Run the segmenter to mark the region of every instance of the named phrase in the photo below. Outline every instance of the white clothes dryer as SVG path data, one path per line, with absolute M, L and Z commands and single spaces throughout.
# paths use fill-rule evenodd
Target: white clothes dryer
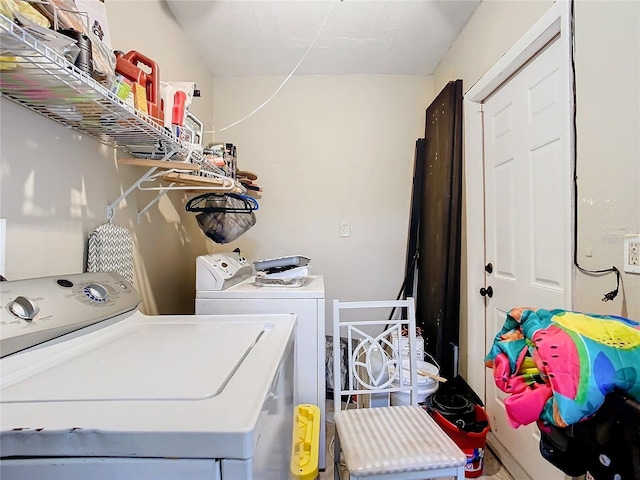
M 216 277 L 215 256 L 199 256 L 196 262 L 196 287 L 195 310 L 196 314 L 215 314 L 219 315 L 295 313 L 298 321 L 296 340 L 296 368 L 295 381 L 297 396 L 295 402 L 317 405 L 320 409 L 322 418 L 320 436 L 319 469 L 323 470 L 326 466 L 325 383 L 325 289 L 322 275 L 314 275 L 307 277 L 303 285 L 298 287 L 280 286 L 257 286 L 253 276 L 222 290 L 218 289 L 219 282 Z
M 132 287 L 117 274 L 89 273 L 0 283 L 1 303 L 0 340 L 2 377 L 0 387 L 0 477 L 4 480 L 32 478 L 61 479 L 169 479 L 192 480 L 284 479 L 289 477 L 294 407 L 293 380 L 296 315 L 147 316 L 135 309 L 141 299 Z

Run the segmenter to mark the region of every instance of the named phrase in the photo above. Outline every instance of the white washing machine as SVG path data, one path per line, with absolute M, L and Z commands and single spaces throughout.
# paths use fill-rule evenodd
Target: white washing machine
M 0 386 L 0 477 L 4 479 L 171 479 L 190 480 L 289 479 L 294 403 L 295 315 L 147 316 L 135 309 L 141 300 L 133 288 L 117 274 L 89 273 L 0 283 L 0 343 L 2 376 Z
M 298 323 L 296 341 L 296 384 L 297 396 L 296 403 L 307 403 L 318 405 L 321 411 L 321 427 L 319 461 L 319 469 L 324 469 L 326 465 L 325 438 L 326 434 L 325 421 L 325 292 L 322 276 L 310 276 L 300 287 L 278 286 L 256 286 L 252 276 L 221 290 L 217 264 L 218 260 L 215 255 L 199 256 L 196 262 L 196 289 L 195 310 L 196 314 L 259 314 L 292 313 L 297 315 Z

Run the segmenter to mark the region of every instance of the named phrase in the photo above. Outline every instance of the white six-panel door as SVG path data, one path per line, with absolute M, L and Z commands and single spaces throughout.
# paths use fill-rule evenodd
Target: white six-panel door
M 485 259 L 493 265 L 492 273 L 486 273 L 486 284 L 492 287 L 494 296 L 486 298 L 486 352 L 490 349 L 494 336 L 503 325 L 508 311 L 514 307 L 567 308 L 565 287 L 570 281 L 567 272 L 571 257 L 569 237 L 571 233 L 570 204 L 570 162 L 564 153 L 566 125 L 569 120 L 569 105 L 562 62 L 561 42 L 556 39 L 548 45 L 485 101 L 483 107 L 484 139 L 485 217 Z M 539 434 L 534 424 L 516 429 L 508 424 L 503 400 L 508 396 L 496 388 L 491 372 L 487 370 L 486 385 L 486 404 L 495 437 L 532 479 L 549 480 L 564 478 L 563 474 L 538 454 Z

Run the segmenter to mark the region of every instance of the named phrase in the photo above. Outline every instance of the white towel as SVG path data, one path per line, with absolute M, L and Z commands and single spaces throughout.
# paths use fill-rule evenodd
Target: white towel
M 98 227 L 89 235 L 88 246 L 87 272 L 99 272 L 112 271 L 120 274 L 128 281 L 133 284 L 133 240 L 129 230 L 121 226 L 113 224 L 105 224 Z

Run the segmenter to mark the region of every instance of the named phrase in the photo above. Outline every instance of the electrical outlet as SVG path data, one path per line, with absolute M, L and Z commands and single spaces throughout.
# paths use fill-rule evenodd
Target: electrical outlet
M 640 265 L 640 254 L 639 250 L 640 250 L 638 242 L 630 242 L 629 245 L 628 257 L 628 261 L 630 266 L 636 266 L 636 267 Z
M 350 222 L 348 221 L 341 221 L 340 224 L 340 237 L 348 237 L 351 235 L 350 228 Z
M 630 273 L 640 273 L 640 235 L 632 235 L 630 236 L 625 236 L 624 243 L 624 271 Z

